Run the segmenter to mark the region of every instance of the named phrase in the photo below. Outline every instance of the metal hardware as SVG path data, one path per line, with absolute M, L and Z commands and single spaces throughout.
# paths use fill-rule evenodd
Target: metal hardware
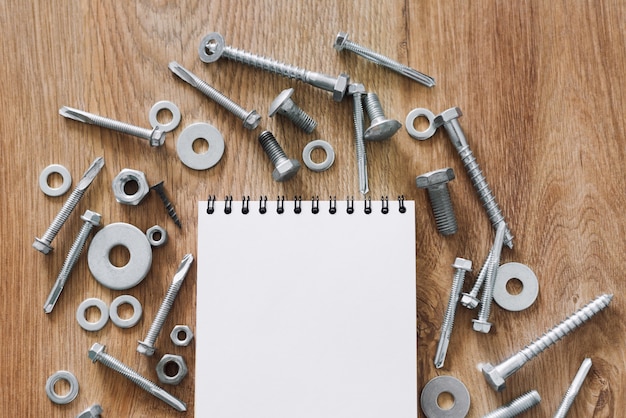
M 459 380 L 451 376 L 437 376 L 429 381 L 422 390 L 420 398 L 421 407 L 427 418 L 462 418 L 466 416 L 470 407 L 470 395 L 465 385 Z M 452 407 L 448 409 L 444 409 L 439 406 L 438 401 L 439 396 L 444 393 L 449 393 L 453 398 L 454 403 Z
M 524 264 L 513 262 L 501 265 L 498 269 L 493 291 L 493 300 L 502 308 L 511 311 L 520 311 L 528 308 L 534 303 L 538 295 L 539 289 L 539 285 L 537 277 L 529 267 Z M 521 282 L 523 287 L 520 293 L 516 294 L 509 293 L 506 287 L 508 282 L 515 278 Z
M 565 418 L 575 399 L 579 392 L 586 377 L 592 366 L 592 360 L 589 358 L 585 358 L 582 363 L 573 380 L 565 394 L 562 401 L 553 418 Z
M 370 141 L 380 141 L 388 139 L 396 133 L 403 125 L 397 120 L 386 118 L 378 97 L 376 93 L 371 92 L 364 95 L 363 100 L 364 108 L 370 119 L 370 126 L 364 131 L 364 139 Z
M 362 98 L 365 93 L 365 89 L 363 84 L 351 84 L 348 88 L 348 92 L 353 98 L 353 114 L 355 138 L 355 143 L 359 188 L 360 192 L 364 195 L 369 192 L 367 165 L 367 159 L 364 138 L 364 119 Z
M 170 338 L 176 346 L 188 346 L 193 338 L 193 333 L 188 325 L 176 325 L 172 330 L 170 334 Z M 178 338 L 181 333 L 184 335 L 184 338 Z
M 223 137 L 219 131 L 213 126 L 207 123 L 198 122 L 187 126 L 179 136 L 176 146 L 177 154 L 182 163 L 189 168 L 196 170 L 203 170 L 208 169 L 216 165 L 221 159 L 225 149 L 225 145 Z M 204 153 L 196 153 L 193 148 L 193 143 L 198 139 L 202 139 L 208 142 L 208 151 Z
M 300 108 L 291 98 L 294 91 L 293 87 L 282 91 L 273 101 L 270 106 L 269 113 L 269 117 L 273 117 L 277 113 L 285 116 L 290 120 L 298 127 L 308 134 L 313 132 L 317 126 L 317 122 L 309 115 Z
M 164 205 L 167 211 L 169 216 L 179 228 L 182 228 L 182 225 L 173 205 L 166 193 L 164 187 L 164 182 L 162 181 L 150 187 L 150 189 L 156 191 L 156 192 Z M 165 241 L 167 240 L 166 232 L 165 234 Z M 163 235 L 164 231 L 160 231 Z M 159 245 L 163 245 L 165 242 L 164 242 Z
M 136 325 L 142 317 L 142 304 L 134 297 L 130 295 L 121 295 L 112 300 L 109 310 L 110 319 L 113 323 L 120 328 L 130 328 Z M 118 311 L 119 305 L 127 304 L 131 305 L 133 312 L 132 317 L 123 320 L 119 315 Z
M 456 177 L 452 168 L 445 168 L 425 173 L 415 178 L 417 188 L 427 189 L 437 228 L 441 234 L 446 236 L 455 234 L 458 229 L 457 222 L 448 188 L 447 183 Z
M 149 112 L 149 122 L 153 128 L 157 128 L 164 132 L 170 132 L 177 128 L 181 120 L 181 113 L 179 109 L 175 104 L 167 100 L 163 100 L 158 102 L 153 105 Z M 168 110 L 172 115 L 171 121 L 165 124 L 160 123 L 157 118 L 158 114 L 161 110 Z
M 71 185 L 72 179 L 69 170 L 65 167 L 59 164 L 52 164 L 43 169 L 39 177 L 39 186 L 43 193 L 51 197 L 57 197 L 62 195 L 68 191 Z M 55 173 L 58 174 L 62 177 L 62 185 L 53 189 L 48 183 L 48 179 L 50 175 Z
M 420 140 L 424 140 L 428 139 L 432 137 L 436 131 L 436 127 L 434 123 L 435 115 L 430 110 L 423 108 L 415 108 L 407 114 L 405 122 L 405 126 L 407 131 L 409 135 L 415 139 Z M 419 131 L 415 128 L 414 121 L 420 117 L 424 117 L 428 120 L 429 124 L 428 128 L 423 131 Z
M 94 404 L 87 409 L 82 412 L 78 415 L 77 414 L 76 418 L 99 418 L 103 412 L 102 406 L 98 404 Z
M 56 372 L 48 378 L 45 387 L 46 393 L 51 401 L 57 404 L 67 404 L 73 401 L 77 397 L 79 390 L 79 384 L 77 379 L 70 371 L 61 370 Z M 54 385 L 61 380 L 65 380 L 70 386 L 68 393 L 64 395 L 60 395 L 55 392 Z
M 304 147 L 302 155 L 303 161 L 306 167 L 315 172 L 320 172 L 324 171 L 328 169 L 333 165 L 335 158 L 335 154 L 333 149 L 331 145 L 327 142 L 323 140 L 319 139 L 310 142 Z M 324 150 L 326 156 L 325 160 L 319 163 L 314 162 L 311 157 L 312 152 L 316 149 L 320 149 L 320 148 Z
M 147 179 L 144 173 L 138 170 L 123 168 L 120 172 L 112 181 L 112 188 L 116 201 L 122 204 L 134 206 L 138 205 L 147 195 L 150 189 Z M 125 188 L 131 182 L 137 183 L 137 190 L 131 194 L 126 193 Z
M 290 179 L 297 173 L 300 168 L 300 164 L 298 160 L 294 159 L 289 159 L 280 145 L 274 136 L 270 131 L 264 131 L 259 135 L 258 139 L 265 153 L 267 154 L 275 168 L 272 173 L 272 178 L 279 183 Z
M 84 330 L 92 332 L 98 331 L 105 326 L 109 319 L 109 309 L 106 303 L 100 299 L 96 298 L 87 298 L 78 307 L 76 313 L 76 319 L 78 323 Z M 94 322 L 87 321 L 85 314 L 88 309 L 93 307 L 97 308 L 100 312 L 100 318 Z
M 536 390 L 532 390 L 508 403 L 483 416 L 483 418 L 512 418 L 528 410 L 539 403 L 542 399 Z
M 157 365 L 156 370 L 158 378 L 161 383 L 173 385 L 178 385 L 188 373 L 188 369 L 185 361 L 181 355 L 165 354 L 160 360 Z M 166 370 L 167 367 L 172 364 L 177 369 L 174 375 L 169 375 Z
M 167 231 L 163 227 L 156 225 L 146 230 L 146 236 L 150 244 L 154 247 L 160 247 L 166 244 L 168 239 Z
M 470 292 L 461 294 L 460 303 L 464 306 L 469 309 L 473 309 L 477 307 L 479 303 L 479 299 L 477 297 L 478 294 L 486 276 L 488 266 L 491 258 L 493 254 L 491 248 L 481 268 L 474 284 Z

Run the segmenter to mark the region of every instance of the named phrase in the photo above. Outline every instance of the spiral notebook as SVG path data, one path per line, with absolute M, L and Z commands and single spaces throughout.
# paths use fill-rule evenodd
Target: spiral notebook
M 229 198 L 220 202 L 212 198 L 199 203 L 195 391 L 195 416 L 215 418 L 413 418 L 417 417 L 416 275 L 414 202 L 402 198 L 376 201 L 335 201 L 268 199 L 234 201 Z

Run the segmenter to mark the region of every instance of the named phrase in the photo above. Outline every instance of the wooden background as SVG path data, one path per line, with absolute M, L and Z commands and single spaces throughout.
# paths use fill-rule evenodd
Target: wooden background
M 460 122 L 516 237 L 514 250 L 503 250 L 502 262 L 517 261 L 532 267 L 540 279 L 540 296 L 532 308 L 516 314 L 493 307 L 494 332 L 486 336 L 470 330 L 474 313 L 460 307 L 445 367 L 436 371 L 432 361 L 453 272 L 450 265 L 458 255 L 473 260 L 477 271 L 491 244 L 494 234 L 460 161 L 443 131 L 424 143 L 411 139 L 404 128 L 388 142 L 367 144 L 372 199 L 401 194 L 416 201 L 418 390 L 436 375 L 458 376 L 471 391 L 471 417 L 478 417 L 528 390 L 537 389 L 544 401 L 525 417 L 551 417 L 584 356 L 592 357 L 594 364 L 569 417 L 620 417 L 626 408 L 624 261 L 625 236 L 626 84 L 626 4 L 622 1 L 387 1 L 383 2 L 289 1 L 140 1 L 130 2 L 78 1 L 57 2 L 4 0 L 0 2 L 2 139 L 0 230 L 3 239 L 2 336 L 3 389 L 0 393 L 2 416 L 72 417 L 94 402 L 102 403 L 106 417 L 160 417 L 181 415 L 103 366 L 89 362 L 87 351 L 95 341 L 108 345 L 108 352 L 155 381 L 158 356 L 148 358 L 135 353 L 136 341 L 144 337 L 183 254 L 196 251 L 196 202 L 210 195 L 258 196 L 358 196 L 350 100 L 335 104 L 327 92 L 226 60 L 207 65 L 197 59 L 198 42 L 207 32 L 220 31 L 230 45 L 334 76 L 344 71 L 379 95 L 387 115 L 403 122 L 409 110 L 424 106 L 436 113 L 456 105 L 465 112 Z M 79 217 L 87 208 L 102 213 L 104 223 L 129 222 L 144 230 L 157 223 L 166 227 L 171 237 L 166 246 L 155 250 L 151 272 L 139 286 L 124 292 L 105 289 L 92 279 L 83 253 L 53 313 L 46 316 L 41 309 L 81 223 Z M 481 361 L 499 362 L 601 293 L 616 294 L 610 308 L 509 378 L 507 390 L 500 394 L 491 390 L 476 367 Z M 46 257 L 30 247 L 35 236 L 41 236 L 67 197 L 48 198 L 37 186 L 40 170 L 54 162 L 69 167 L 75 184 L 95 157 L 105 156 L 106 165 L 54 242 L 55 251 Z M 149 107 L 163 98 L 177 103 L 184 117 L 161 149 L 151 149 L 145 141 L 67 120 L 57 114 L 63 104 L 147 127 Z M 338 156 L 330 171 L 315 174 L 304 167 L 295 179 L 282 185 L 272 181 L 270 163 L 255 140 L 262 128 L 272 130 L 289 155 L 299 157 L 306 142 L 320 137 L 332 143 Z M 85 297 L 98 297 L 108 302 L 121 293 L 131 293 L 143 303 L 144 315 L 139 325 L 126 331 L 110 324 L 96 334 L 83 331 L 75 321 L 75 308 Z M 207 171 L 192 171 L 181 164 L 175 152 L 176 139 L 186 125 L 200 121 L 212 123 L 223 133 L 227 149 L 219 165 Z M 449 165 L 458 177 L 449 185 L 459 223 L 459 233 L 446 239 L 436 232 L 425 192 L 414 185 L 416 175 Z M 155 194 L 135 208 L 116 204 L 111 188 L 112 178 L 125 166 L 144 171 L 152 184 L 163 179 L 184 225 L 176 229 Z M 175 323 L 195 324 L 195 271 L 193 267 L 157 342 L 160 351 L 184 355 L 191 371 L 181 385 L 167 389 L 187 402 L 193 417 L 194 346 L 175 348 L 166 336 Z M 239 103 L 264 115 L 260 130 L 245 131 L 241 122 L 173 76 L 166 67 L 174 59 Z M 339 30 L 348 31 L 353 39 L 436 78 L 438 86 L 429 89 L 331 46 Z M 295 100 L 320 123 L 316 132 L 308 137 L 281 118 L 265 118 L 274 95 L 287 87 L 296 87 Z M 78 399 L 66 406 L 51 404 L 44 392 L 45 379 L 60 368 L 72 371 L 81 383 Z

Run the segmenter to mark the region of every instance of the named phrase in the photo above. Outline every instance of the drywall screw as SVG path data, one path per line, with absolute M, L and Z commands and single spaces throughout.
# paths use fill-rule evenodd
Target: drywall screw
M 154 320 L 150 327 L 145 340 L 138 342 L 137 352 L 150 356 L 154 355 L 155 349 L 154 344 L 172 307 L 177 295 L 194 259 L 193 254 L 186 254 L 179 265 L 177 270 L 165 296 L 161 304 Z
M 438 231 L 443 235 L 452 235 L 457 232 L 458 226 L 448 188 L 447 183 L 456 177 L 452 168 L 444 168 L 419 175 L 416 179 L 416 187 L 427 190 Z
M 250 130 L 256 129 L 261 121 L 261 117 L 256 110 L 248 111 L 243 108 L 219 91 L 173 60 L 167 67 L 182 80 L 186 82 L 243 121 L 243 126 Z
M 288 180 L 294 176 L 300 168 L 300 164 L 298 160 L 294 159 L 289 159 L 280 145 L 274 136 L 270 131 L 264 131 L 259 135 L 258 140 L 266 154 L 267 154 L 275 168 L 272 173 L 272 177 L 275 181 L 280 182 Z
M 590 358 L 585 358 L 575 376 L 571 384 L 566 392 L 562 401 L 553 418 L 565 418 L 575 399 L 579 392 L 586 377 L 592 366 L 592 362 Z
M 431 77 L 387 57 L 370 49 L 360 45 L 352 41 L 348 40 L 348 33 L 344 32 L 339 32 L 335 39 L 334 48 L 338 51 L 346 49 L 376 64 L 384 67 L 396 72 L 422 84 L 428 87 L 432 87 L 435 86 L 435 80 Z
M 457 119 L 463 114 L 457 106 L 446 110 L 434 118 L 434 125 L 438 127 L 443 126 L 447 132 L 450 139 L 460 157 L 485 209 L 494 231 L 500 223 L 505 223 L 504 217 L 486 180 L 467 142 L 466 138 Z M 513 248 L 513 237 L 507 225 L 506 229 L 504 242 L 509 248 Z
M 567 318 L 558 325 L 549 330 L 541 337 L 520 351 L 499 364 L 495 366 L 487 363 L 482 366 L 482 371 L 485 378 L 492 388 L 497 391 L 501 391 L 505 389 L 505 383 L 506 379 L 519 370 L 522 366 L 561 339 L 579 327 L 608 306 L 613 297 L 613 294 L 603 294 L 586 305 Z
M 364 139 L 371 141 L 379 141 L 387 139 L 394 135 L 401 127 L 402 125 L 399 121 L 386 118 L 378 97 L 375 93 L 370 92 L 365 95 L 363 99 L 364 103 L 364 107 L 370 119 L 370 126 L 364 131 Z
M 459 299 L 459 295 L 462 289 L 466 272 L 471 271 L 472 267 L 472 262 L 463 258 L 457 258 L 452 266 L 456 269 L 454 276 L 449 299 L 443 322 L 441 327 L 440 336 L 434 360 L 435 367 L 439 369 L 443 367 L 449 344 L 452 330 L 453 329 L 457 303 Z
M 493 250 L 491 248 L 481 268 L 474 284 L 470 292 L 461 294 L 460 303 L 464 306 L 469 309 L 474 309 L 479 305 L 479 300 L 477 297 L 478 294 L 486 276 L 489 263 L 491 258 L 493 254 Z
M 269 117 L 273 117 L 277 113 L 285 116 L 290 120 L 298 127 L 308 134 L 312 133 L 317 126 L 317 122 L 309 115 L 300 108 L 291 98 L 294 91 L 293 87 L 282 91 L 273 101 L 270 106 L 269 113 Z
M 87 409 L 80 413 L 80 414 L 75 417 L 77 418 L 96 418 L 100 417 L 103 411 L 102 407 L 98 404 L 94 404 Z
M 104 157 L 99 157 L 94 160 L 70 195 L 68 199 L 64 204 L 59 212 L 53 220 L 48 228 L 41 238 L 35 238 L 32 246 L 36 249 L 44 254 L 50 253 L 53 249 L 51 244 L 61 228 L 67 220 L 74 209 L 81 199 L 85 192 L 104 165 Z
M 265 57 L 257 55 L 225 45 L 222 35 L 216 32 L 207 35 L 202 39 L 198 49 L 200 60 L 206 63 L 211 63 L 216 61 L 222 56 L 235 61 L 270 72 L 285 77 L 295 79 L 333 93 L 333 99 L 338 102 L 344 98 L 349 82 L 349 75 L 341 73 L 338 77 L 334 77 L 324 74 L 306 70 Z
M 155 190 L 159 196 L 165 207 L 170 217 L 180 229 L 182 225 L 173 205 L 169 198 L 167 196 L 164 187 L 164 182 L 162 181 L 150 187 L 150 189 Z
M 541 399 L 540 395 L 536 390 L 532 390 L 508 403 L 483 416 L 483 418 L 512 418 L 526 411 L 540 403 Z
M 170 394 L 168 392 L 123 363 L 114 357 L 105 352 L 106 346 L 96 343 L 90 348 L 88 354 L 93 363 L 98 362 L 103 364 L 107 367 L 119 373 L 150 394 L 165 402 L 178 411 L 183 412 L 187 410 L 186 404 L 182 401 Z
M 88 209 L 81 218 L 84 222 L 74 242 L 69 251 L 50 293 L 43 307 L 45 313 L 51 313 L 68 279 L 71 272 L 79 257 L 93 227 L 100 225 L 101 215 Z
M 353 114 L 356 152 L 357 166 L 360 192 L 364 195 L 369 192 L 367 164 L 367 159 L 364 138 L 364 118 L 362 98 L 365 93 L 365 89 L 363 84 L 356 84 L 350 84 L 348 91 L 353 98 Z
M 81 110 L 64 106 L 59 109 L 59 114 L 64 117 L 70 119 L 84 123 L 98 126 L 147 140 L 153 148 L 164 144 L 166 137 L 166 133 L 157 127 L 150 129 L 140 127 L 91 113 Z

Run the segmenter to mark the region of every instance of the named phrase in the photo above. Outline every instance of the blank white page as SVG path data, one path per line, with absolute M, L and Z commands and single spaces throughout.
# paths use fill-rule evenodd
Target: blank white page
M 371 201 L 371 214 L 364 213 L 364 201 L 354 201 L 354 213 L 347 214 L 347 201 L 336 201 L 336 214 L 329 213 L 330 201 L 319 201 L 319 213 L 312 214 L 312 201 L 301 201 L 301 214 L 294 213 L 295 201 L 284 201 L 284 213 L 277 214 L 277 201 L 268 200 L 266 214 L 259 213 L 260 201 L 249 201 L 249 214 L 242 214 L 242 201 L 232 201 L 232 213 L 224 214 L 225 201 L 214 201 L 214 214 L 206 214 L 207 202 L 199 202 L 198 232 L 195 412 L 197 417 L 218 418 L 415 418 L 417 414 L 415 239 L 414 201 L 388 201 L 388 214 L 382 214 L 383 201 Z

